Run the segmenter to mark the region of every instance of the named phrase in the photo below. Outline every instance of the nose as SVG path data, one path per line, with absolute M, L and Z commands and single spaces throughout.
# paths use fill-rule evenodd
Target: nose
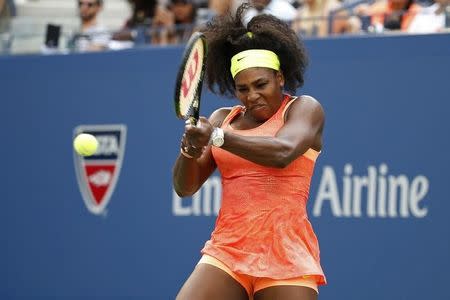
M 250 90 L 248 93 L 247 97 L 247 101 L 251 103 L 258 99 L 259 98 L 259 94 L 255 91 L 254 90 Z

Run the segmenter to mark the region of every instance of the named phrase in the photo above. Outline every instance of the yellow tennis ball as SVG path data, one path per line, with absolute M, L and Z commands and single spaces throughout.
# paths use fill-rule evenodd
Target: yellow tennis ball
M 83 133 L 76 136 L 76 137 L 73 142 L 73 146 L 75 150 L 79 155 L 84 156 L 90 156 L 94 154 L 97 151 L 98 147 L 98 142 L 96 138 L 92 135 L 90 134 Z

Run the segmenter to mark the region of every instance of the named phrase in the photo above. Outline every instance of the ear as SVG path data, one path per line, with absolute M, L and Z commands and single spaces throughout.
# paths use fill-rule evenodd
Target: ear
M 277 71 L 276 76 L 277 81 L 279 84 L 280 88 L 284 88 L 285 83 L 285 79 L 283 73 L 281 71 Z

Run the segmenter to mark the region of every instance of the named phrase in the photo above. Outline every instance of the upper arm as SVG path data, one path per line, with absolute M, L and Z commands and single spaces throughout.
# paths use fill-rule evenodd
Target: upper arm
M 226 108 L 222 108 L 218 109 L 211 114 L 209 118 L 209 122 L 215 127 L 220 127 L 225 119 L 231 111 L 231 108 L 229 107 L 224 107 Z
M 317 151 L 320 151 L 322 147 L 322 134 L 325 118 L 323 108 L 317 100 L 310 96 L 302 96 L 293 102 L 286 113 L 284 126 L 279 130 L 276 136 L 278 138 L 289 144 L 293 152 L 293 156 L 296 157 L 302 154 L 311 148 Z

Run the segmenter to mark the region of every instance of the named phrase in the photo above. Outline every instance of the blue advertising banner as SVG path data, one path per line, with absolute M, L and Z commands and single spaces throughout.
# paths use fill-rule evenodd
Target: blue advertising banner
M 155 299 L 173 299 L 199 259 L 201 249 L 211 233 L 221 200 L 220 174 L 214 174 L 194 197 L 180 198 L 173 192 L 171 182 L 173 162 L 178 154 L 184 123 L 174 117 L 173 98 L 175 76 L 182 51 L 181 46 L 89 54 L 0 57 L 0 78 L 2 109 L 2 141 L 1 154 L 4 160 L 0 179 L 2 200 L 0 298 L 93 299 L 99 297 L 125 299 L 144 297 Z M 441 152 L 450 146 L 448 135 L 450 106 L 448 88 L 450 64 L 450 35 L 439 35 L 344 38 L 306 41 L 310 61 L 305 87 L 296 93 L 312 95 L 322 103 L 326 114 L 324 147 L 316 165 L 308 205 L 309 216 L 320 242 L 322 263 L 329 284 L 320 289 L 320 299 L 376 300 L 381 299 L 447 299 L 446 283 L 450 266 L 450 224 L 447 186 L 450 158 Z M 98 156 L 80 161 L 73 153 L 72 138 L 81 127 L 100 137 L 102 151 Z M 205 90 L 201 110 L 202 115 L 209 115 L 215 108 L 237 104 L 233 99 L 222 99 Z

